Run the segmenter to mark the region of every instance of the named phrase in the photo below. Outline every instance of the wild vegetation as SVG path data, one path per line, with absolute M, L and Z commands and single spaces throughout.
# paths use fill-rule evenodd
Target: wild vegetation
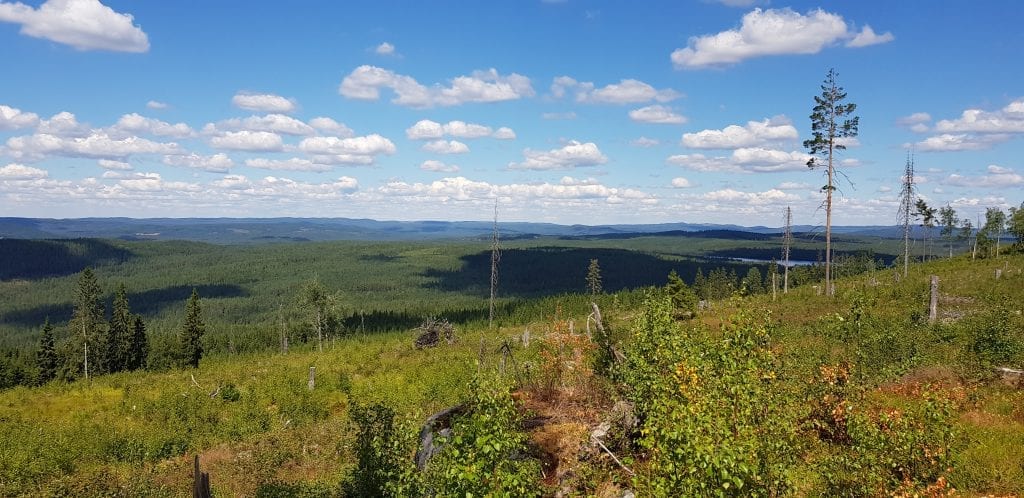
M 1004 383 L 995 368 L 1024 366 L 1023 255 L 981 251 L 912 265 L 906 278 L 886 261 L 851 253 L 833 259 L 836 295 L 830 298 L 815 285 L 824 276 L 819 265 L 792 268 L 790 293 L 774 292 L 768 265 L 727 266 L 725 261 L 686 258 L 670 236 L 628 240 L 523 241 L 502 243 L 502 313 L 492 328 L 487 323 L 491 255 L 485 244 L 313 244 L 228 247 L 187 243 L 105 242 L 132 255 L 67 276 L 3 281 L 16 310 L 50 309 L 40 302 L 67 303 L 70 322 L 44 320 L 17 343 L 2 375 L 24 385 L 0 392 L 0 495 L 64 496 L 76 495 L 182 496 L 190 489 L 192 455 L 198 455 L 218 494 L 263 496 L 574 495 L 618 496 L 627 488 L 642 496 L 861 496 L 1024 492 L 1024 418 L 1020 386 Z M 83 325 L 95 343 L 91 377 L 55 374 L 69 360 Z M 156 305 L 148 301 L 138 269 L 147 268 L 166 279 L 148 285 L 187 289 Z M 433 347 L 417 347 L 417 326 L 430 316 L 452 327 Z M 406 284 L 374 293 L 349 280 L 371 273 L 400 275 Z M 234 274 L 240 291 L 203 294 L 215 280 L 189 280 L 203 273 Z M 529 273 L 559 283 L 559 270 L 568 274 L 565 291 L 546 296 L 527 281 Z M 433 425 L 433 450 L 420 459 L 423 421 L 446 412 L 445 424 Z M 927 281 L 931 273 L 940 277 L 939 316 L 929 321 Z M 241 317 L 237 300 L 251 300 L 270 309 L 255 317 Z M 633 283 L 638 269 L 653 262 L 658 272 L 647 285 Z M 141 343 L 151 350 L 146 371 L 137 371 Z M 260 272 L 287 279 L 288 285 L 250 278 Z M 395 320 L 359 324 L 369 311 Z M 317 270 L 298 275 L 295 269 L 312 260 Z M 703 239 L 727 254 L 726 241 Z M 183 264 L 182 248 L 201 263 Z M 477 272 L 475 287 L 459 272 Z

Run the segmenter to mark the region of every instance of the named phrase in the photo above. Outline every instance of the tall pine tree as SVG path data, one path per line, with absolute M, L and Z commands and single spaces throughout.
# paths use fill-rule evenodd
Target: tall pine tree
M 57 370 L 57 357 L 54 344 L 53 328 L 47 316 L 42 332 L 36 357 L 36 363 L 38 371 L 37 383 L 41 385 L 48 382 L 56 376 Z
M 129 348 L 132 329 L 132 316 L 130 310 L 125 287 L 122 282 L 117 291 L 114 298 L 111 318 L 103 346 L 103 365 L 106 372 L 111 373 L 127 370 Z
M 193 289 L 191 296 L 186 304 L 186 314 L 184 326 L 181 337 L 182 344 L 182 360 L 185 366 L 197 367 L 204 353 L 203 344 L 203 336 L 205 333 L 205 326 L 203 322 L 200 301 L 197 290 Z
M 826 228 L 825 281 L 826 295 L 833 295 L 831 272 L 831 237 L 833 194 L 836 180 L 835 161 L 834 157 L 837 152 L 845 149 L 844 140 L 858 136 L 859 118 L 853 115 L 857 106 L 852 103 L 845 103 L 847 95 L 843 88 L 837 84 L 835 69 L 830 69 L 821 87 L 822 95 L 814 97 L 815 103 L 810 117 L 812 126 L 812 138 L 802 143 L 812 156 L 806 164 L 811 170 L 824 164 L 826 168 L 827 184 L 821 188 L 826 194 L 825 206 L 826 210 Z

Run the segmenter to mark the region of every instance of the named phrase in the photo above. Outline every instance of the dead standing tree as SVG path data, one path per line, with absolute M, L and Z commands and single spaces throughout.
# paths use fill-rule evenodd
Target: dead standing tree
M 912 212 L 915 197 L 914 188 L 914 167 L 913 156 L 908 152 L 902 183 L 900 198 L 900 210 L 897 215 L 898 221 L 903 227 L 904 252 L 903 256 L 904 262 L 903 276 L 907 277 L 908 272 L 910 248 L 909 243 L 910 239 Z
M 788 294 L 788 277 L 790 262 L 791 247 L 793 242 L 792 223 L 792 214 L 791 207 L 787 206 L 785 216 L 785 226 L 783 236 L 783 248 L 782 255 L 784 263 L 784 294 Z
M 495 304 L 496 292 L 498 281 L 498 263 L 500 259 L 499 234 L 498 229 L 497 214 L 498 202 L 495 198 L 494 211 L 494 220 L 492 237 L 491 256 L 490 290 L 489 309 L 489 328 L 493 328 L 495 312 Z

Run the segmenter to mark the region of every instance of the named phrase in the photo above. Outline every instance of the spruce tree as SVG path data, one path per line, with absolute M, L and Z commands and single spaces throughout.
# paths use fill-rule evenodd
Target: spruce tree
M 103 361 L 105 372 L 112 373 L 127 370 L 128 358 L 132 328 L 132 316 L 130 310 L 125 287 L 122 282 L 115 295 L 111 318 L 103 346 Z
M 203 322 L 200 301 L 197 290 L 193 289 L 191 296 L 186 304 L 186 315 L 181 337 L 182 344 L 181 351 L 183 364 L 194 368 L 198 367 L 199 362 L 202 357 L 204 352 L 203 345 L 203 336 L 205 333 L 205 326 Z
M 135 314 L 132 318 L 132 333 L 127 358 L 127 362 L 126 366 L 128 370 L 138 370 L 146 367 L 148 363 L 149 349 L 149 342 L 144 323 L 141 316 Z
M 825 206 L 826 210 L 825 255 L 825 281 L 826 295 L 833 295 L 831 272 L 831 236 L 833 193 L 836 188 L 835 153 L 846 148 L 842 139 L 857 137 L 860 118 L 853 115 L 857 106 L 852 103 L 844 103 L 847 95 L 843 88 L 837 85 L 835 69 L 830 69 L 821 87 L 822 95 L 814 97 L 815 103 L 810 116 L 812 127 L 812 138 L 802 143 L 812 156 L 807 162 L 807 166 L 812 169 L 822 165 L 819 160 L 825 161 L 827 182 L 822 188 L 826 195 Z
M 673 316 L 677 319 L 690 319 L 697 315 L 698 300 L 697 296 L 691 288 L 678 276 L 677 272 L 673 269 L 669 273 L 666 286 L 666 291 L 670 298 L 673 306 Z
M 741 284 L 741 290 L 744 295 L 749 295 L 764 293 L 764 287 L 763 276 L 757 267 L 751 267 L 743 280 Z
M 37 380 L 39 384 L 44 384 L 55 378 L 57 371 L 57 358 L 54 343 L 53 328 L 47 316 L 43 328 L 36 357 L 36 363 L 38 371 L 38 376 Z
M 91 268 L 85 268 L 80 274 L 75 296 L 73 314 L 69 327 L 73 337 L 79 337 L 82 341 L 82 365 L 85 378 L 88 379 L 90 374 L 90 347 L 93 352 L 92 362 L 95 368 L 97 347 L 100 343 L 101 325 L 104 321 L 104 306 L 101 300 L 101 290 L 95 275 Z
M 707 300 L 709 299 L 707 291 L 707 281 L 703 273 L 702 268 L 698 267 L 694 280 L 693 289 L 697 295 L 699 299 L 703 300 Z

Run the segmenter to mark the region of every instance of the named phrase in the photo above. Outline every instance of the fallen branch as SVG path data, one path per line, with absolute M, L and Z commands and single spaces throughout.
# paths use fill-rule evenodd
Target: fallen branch
M 197 382 L 194 377 L 194 375 L 190 373 L 191 382 L 198 388 L 205 391 Z
M 636 475 L 633 471 L 624 465 L 598 438 L 592 438 L 592 440 L 598 444 L 618 465 L 630 475 Z

